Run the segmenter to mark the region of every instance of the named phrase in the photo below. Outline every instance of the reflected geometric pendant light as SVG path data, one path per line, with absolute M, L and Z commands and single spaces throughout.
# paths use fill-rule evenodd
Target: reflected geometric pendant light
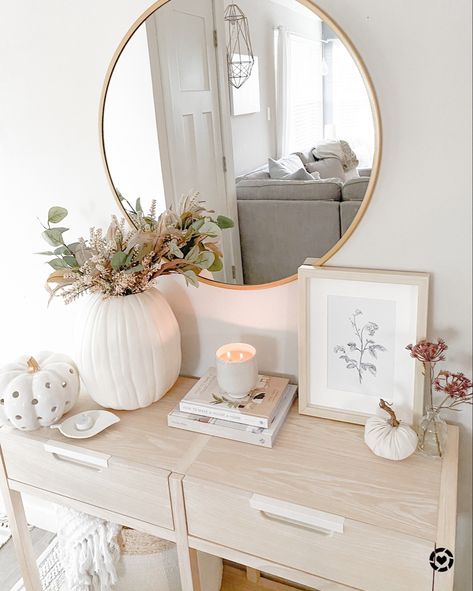
M 251 41 L 248 20 L 240 8 L 235 4 L 230 4 L 225 11 L 224 17 L 227 24 L 227 61 L 229 81 L 235 88 L 239 88 L 250 78 L 255 61 Z

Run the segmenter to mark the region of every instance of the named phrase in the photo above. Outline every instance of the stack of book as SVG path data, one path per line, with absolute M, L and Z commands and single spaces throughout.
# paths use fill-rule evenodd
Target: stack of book
M 218 385 L 215 368 L 211 368 L 206 375 L 202 377 L 168 416 L 168 426 L 266 447 L 272 447 L 296 396 L 297 387 L 289 384 L 288 379 L 260 375 L 256 388 L 243 399 L 234 399 L 222 393 Z

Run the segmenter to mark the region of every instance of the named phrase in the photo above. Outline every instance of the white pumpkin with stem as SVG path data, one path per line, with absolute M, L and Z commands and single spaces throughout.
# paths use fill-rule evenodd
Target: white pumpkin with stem
M 394 411 L 389 404 L 382 400 L 378 406 L 389 414 L 389 418 L 385 418 L 376 416 L 368 419 L 365 429 L 365 442 L 374 454 L 388 460 L 399 461 L 406 459 L 412 455 L 416 451 L 418 443 L 418 437 L 415 431 L 407 424 L 403 424 L 398 420 Z
M 7 424 L 24 431 L 30 431 L 56 423 L 65 413 L 70 411 L 76 402 L 79 395 L 80 387 L 79 372 L 74 362 L 65 355 L 48 352 L 41 352 L 36 357 L 24 356 L 0 369 L 0 425 Z

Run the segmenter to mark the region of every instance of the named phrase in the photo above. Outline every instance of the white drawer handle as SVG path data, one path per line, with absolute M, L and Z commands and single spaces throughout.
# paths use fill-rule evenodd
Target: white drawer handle
M 343 534 L 344 530 L 344 518 L 339 516 L 319 511 L 298 505 L 255 494 L 250 500 L 250 506 L 254 509 L 258 510 L 270 518 L 302 527 L 309 528 L 319 533 L 332 536 L 334 533 Z
M 44 444 L 45 451 L 51 454 L 58 459 L 73 462 L 90 468 L 97 469 L 108 468 L 109 464 L 108 463 L 111 456 L 97 452 L 94 452 L 71 445 L 68 444 L 58 443 L 54 441 L 49 441 Z

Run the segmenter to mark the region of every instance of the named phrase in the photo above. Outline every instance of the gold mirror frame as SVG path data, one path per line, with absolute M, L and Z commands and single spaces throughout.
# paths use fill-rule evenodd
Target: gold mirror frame
M 354 233 L 362 219 L 372 199 L 378 181 L 382 157 L 382 124 L 379 103 L 371 77 L 365 64 L 358 51 L 348 36 L 335 20 L 311 0 L 296 0 L 301 4 L 311 10 L 329 25 L 349 51 L 357 66 L 364 80 L 371 104 L 375 131 L 375 154 L 370 181 L 365 197 L 359 210 L 350 227 L 335 245 L 322 257 L 314 261 L 313 265 L 319 267 L 326 264 L 345 244 Z M 171 0 L 157 0 L 136 20 L 126 34 L 113 56 L 106 75 L 100 99 L 99 116 L 99 129 L 102 158 L 106 171 L 108 180 L 114 194 L 117 204 L 129 222 L 133 227 L 133 221 L 121 203 L 114 185 L 106 154 L 104 131 L 104 114 L 107 94 L 111 79 L 117 63 L 127 44 L 136 31 L 150 15 Z M 257 285 L 236 285 L 222 283 L 203 278 L 198 279 L 204 284 L 224 289 L 248 291 L 268 289 L 291 283 L 297 280 L 297 274 L 287 278 L 267 284 Z

